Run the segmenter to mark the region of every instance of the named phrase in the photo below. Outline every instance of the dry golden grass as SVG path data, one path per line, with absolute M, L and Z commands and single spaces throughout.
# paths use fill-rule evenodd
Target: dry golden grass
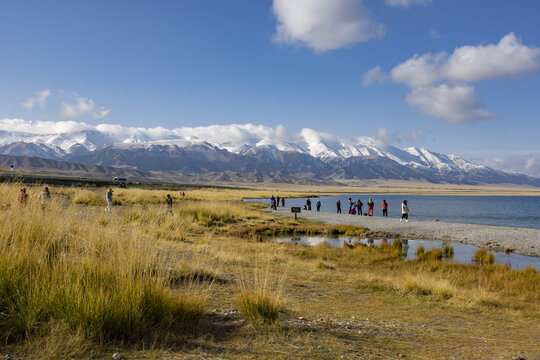
M 100 200 L 105 198 L 103 190 L 53 189 L 53 203 L 42 213 L 37 198 L 40 188 L 28 186 L 29 204 L 22 210 L 16 204 L 18 185 L 0 185 L 1 230 L 0 237 L 0 333 L 11 349 L 29 354 L 28 358 L 110 358 L 111 349 L 118 347 L 131 358 L 180 358 L 184 357 L 275 358 L 388 358 L 403 353 L 410 357 L 433 358 L 454 356 L 467 358 L 481 351 L 483 346 L 495 349 L 502 334 L 510 333 L 517 339 L 540 333 L 540 276 L 533 268 L 515 272 L 498 265 L 474 266 L 440 262 L 438 254 L 420 261 L 403 261 L 398 243 L 376 247 L 333 248 L 328 246 L 309 247 L 292 244 L 278 244 L 265 237 L 283 234 L 365 236 L 368 230 L 349 226 L 332 226 L 279 217 L 260 211 L 258 205 L 238 203 L 240 198 L 264 196 L 249 191 L 219 190 L 212 189 L 188 191 L 184 200 L 177 195 L 171 212 L 163 204 L 167 191 L 130 189 L 114 191 L 119 204 L 110 215 L 105 212 Z M 506 356 L 517 347 L 537 352 L 534 343 L 515 340 L 496 351 Z M 444 331 L 423 332 L 417 325 L 444 318 Z M 350 320 L 352 316 L 371 319 L 350 331 L 336 324 Z M 272 329 L 238 325 L 242 316 L 254 324 L 274 321 Z M 454 342 L 464 352 L 453 356 L 446 341 Z M 241 315 L 220 315 L 222 310 L 238 308 Z M 310 320 L 307 329 L 296 320 L 300 317 Z M 23 296 L 13 298 L 14 285 Z

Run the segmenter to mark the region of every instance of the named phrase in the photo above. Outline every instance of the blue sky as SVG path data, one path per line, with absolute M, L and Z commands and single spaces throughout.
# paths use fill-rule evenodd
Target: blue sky
M 35 121 L 75 120 L 92 124 L 107 123 L 141 127 L 162 126 L 168 128 L 238 123 L 260 124 L 274 127 L 281 124 L 294 133 L 306 127 L 344 137 L 355 135 L 381 137 L 399 147 L 420 146 L 444 153 L 454 153 L 501 168 L 522 165 L 523 171 L 540 176 L 540 32 L 537 25 L 540 2 L 533 0 L 512 1 L 500 0 L 316 0 L 112 1 L 7 1 L 0 2 L 0 118 L 17 118 Z M 473 63 L 460 63 L 455 49 L 459 49 Z M 418 84 L 417 80 L 432 70 L 433 79 Z M 414 66 L 398 66 L 419 58 L 426 61 Z M 365 78 L 371 69 L 375 77 Z

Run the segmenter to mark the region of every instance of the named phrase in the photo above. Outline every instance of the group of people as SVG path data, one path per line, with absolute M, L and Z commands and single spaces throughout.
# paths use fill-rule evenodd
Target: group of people
M 41 207 L 43 211 L 47 205 L 50 201 L 51 199 L 51 195 L 48 187 L 46 185 L 37 197 L 40 201 Z M 25 187 L 22 187 L 18 195 L 18 203 L 20 208 L 24 208 L 27 205 L 29 197 Z
M 271 206 L 272 210 L 277 210 L 277 207 L 279 207 L 281 201 L 281 206 L 284 207 L 285 207 L 285 199 L 284 197 L 280 197 L 279 194 L 276 198 L 273 194 L 270 199 L 271 201 Z
M 306 200 L 306 204 L 304 206 L 304 210 L 312 211 L 311 210 L 311 199 L 308 197 Z M 320 213 L 321 206 L 321 202 L 318 198 L 315 205 L 316 207 L 316 211 L 319 211 Z
M 373 216 L 375 204 L 370 197 L 367 203 L 368 209 L 364 214 L 363 209 L 364 204 L 359 198 L 355 203 L 350 197 L 347 202 L 348 208 L 349 208 L 348 213 L 352 215 L 359 214 L 357 215 Z M 409 210 L 406 199 L 402 204 L 402 216 L 400 220 L 401 221 L 405 220 L 407 223 L 408 219 Z M 383 217 L 388 217 L 388 204 L 386 200 L 383 200 L 381 205 Z M 338 199 L 336 205 L 337 209 L 337 213 L 342 213 L 341 203 Z

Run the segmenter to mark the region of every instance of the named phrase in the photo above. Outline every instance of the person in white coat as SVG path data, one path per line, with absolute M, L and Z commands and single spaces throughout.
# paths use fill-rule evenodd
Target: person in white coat
M 400 220 L 401 221 L 405 220 L 405 222 L 408 222 L 408 218 L 409 210 L 406 200 L 404 200 L 402 204 L 402 216 Z

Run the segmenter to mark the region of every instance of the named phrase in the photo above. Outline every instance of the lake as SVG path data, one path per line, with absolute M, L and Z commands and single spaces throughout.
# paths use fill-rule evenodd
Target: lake
M 317 199 L 321 200 L 321 211 L 336 213 L 336 200 L 341 200 L 342 212 L 346 214 L 348 210 L 347 199 L 351 198 L 355 203 L 359 198 L 364 204 L 362 211 L 366 212 L 368 199 L 372 198 L 375 204 L 374 216 L 382 216 L 381 201 L 386 200 L 388 204 L 388 216 L 394 218 L 401 218 L 401 203 L 406 199 L 410 210 L 409 220 L 439 221 L 459 223 L 501 226 L 540 229 L 540 197 L 526 196 L 440 196 L 418 195 L 380 195 L 350 194 L 352 195 L 325 196 L 318 198 L 311 198 L 312 202 L 312 212 L 316 209 L 315 204 Z M 306 198 L 286 198 L 285 207 L 298 206 L 303 207 L 306 202 Z M 270 204 L 270 199 L 246 199 L 246 201 L 256 201 Z

